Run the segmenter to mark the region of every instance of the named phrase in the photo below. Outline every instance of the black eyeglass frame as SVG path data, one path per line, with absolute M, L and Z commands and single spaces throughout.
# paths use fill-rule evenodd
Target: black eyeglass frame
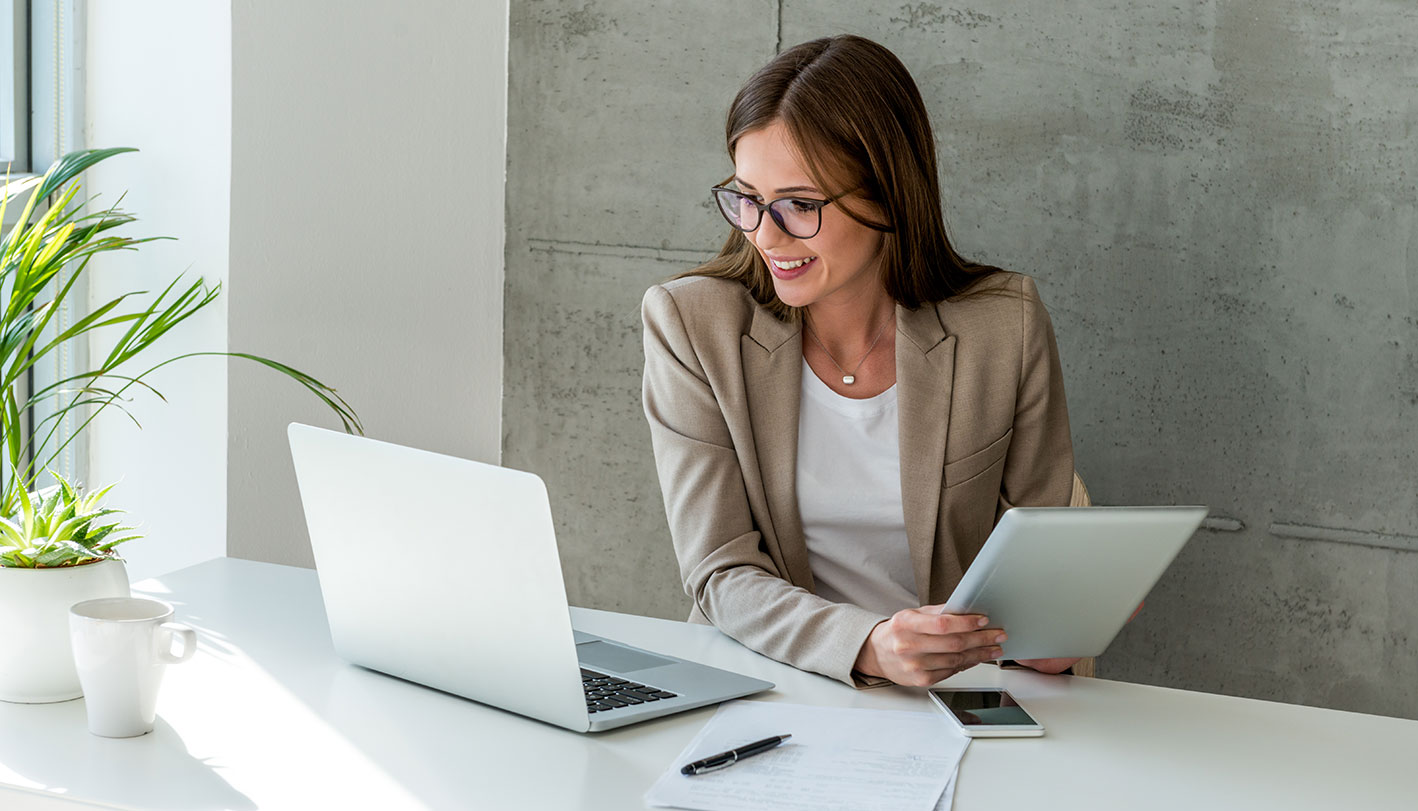
M 821 200 L 812 198 L 782 197 L 767 203 L 760 203 L 751 196 L 739 190 L 723 185 L 711 187 L 711 196 L 719 213 L 733 228 L 745 233 L 750 233 L 758 229 L 762 224 L 764 212 L 768 213 L 781 231 L 796 239 L 810 239 L 820 233 L 822 222 L 822 208 L 852 193 L 855 189 Z M 788 229 L 781 214 L 772 207 L 783 201 L 811 204 L 817 212 L 817 226 L 811 234 L 802 235 L 796 234 Z M 742 199 L 757 207 L 758 219 L 752 228 L 746 228 L 734 222 L 719 201 L 719 192 L 726 192 Z

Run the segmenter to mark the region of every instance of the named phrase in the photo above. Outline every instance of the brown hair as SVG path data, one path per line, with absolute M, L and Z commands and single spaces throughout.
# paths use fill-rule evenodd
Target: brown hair
M 999 268 L 967 261 L 954 251 L 947 236 L 941 205 L 935 149 L 929 117 L 917 87 L 905 66 L 887 48 L 859 36 L 843 35 L 809 41 L 783 52 L 749 78 L 732 102 L 726 122 L 727 150 L 732 161 L 739 138 L 781 119 L 817 186 L 832 196 L 856 189 L 836 205 L 857 222 L 884 233 L 882 272 L 886 292 L 907 309 L 944 300 Z M 708 276 L 739 281 L 780 319 L 795 320 L 798 312 L 777 298 L 767 266 L 744 233 L 733 228 L 716 258 L 680 276 Z M 849 205 L 857 197 L 873 205 L 885 222 L 875 221 Z

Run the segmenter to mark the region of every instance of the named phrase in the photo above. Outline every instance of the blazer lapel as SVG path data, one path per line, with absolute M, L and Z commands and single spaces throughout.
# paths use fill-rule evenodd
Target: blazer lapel
M 785 575 L 793 584 L 812 590 L 813 582 L 796 494 L 796 475 L 802 365 L 801 325 L 783 322 L 763 308 L 757 308 L 748 335 L 741 337 L 741 351 L 750 421 L 774 537 L 786 568 Z
M 897 306 L 898 339 L 896 343 L 897 392 L 899 416 L 901 485 L 907 536 L 919 600 L 923 606 L 946 597 L 929 593 L 953 386 L 955 337 L 946 335 L 935 305 L 927 304 L 913 311 Z

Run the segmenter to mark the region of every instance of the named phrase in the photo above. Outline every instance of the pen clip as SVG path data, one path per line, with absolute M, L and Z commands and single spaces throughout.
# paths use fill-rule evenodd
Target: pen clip
M 737 751 L 732 751 L 727 753 L 730 757 L 717 764 L 696 768 L 693 774 L 699 775 L 725 768 L 736 763 L 738 759 L 738 755 Z

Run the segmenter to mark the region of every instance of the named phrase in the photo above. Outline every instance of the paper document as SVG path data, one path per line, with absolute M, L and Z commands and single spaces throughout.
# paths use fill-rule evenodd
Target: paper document
M 852 809 L 866 811 L 932 811 L 940 800 L 949 809 L 949 797 L 945 795 L 970 741 L 937 713 L 838 708 L 755 701 L 733 701 L 724 704 L 645 795 L 647 804 L 705 811 Z M 683 765 L 763 738 L 790 733 L 792 739 L 765 753 L 745 759 L 725 769 L 697 776 L 681 775 Z
M 946 787 L 934 808 L 934 811 L 951 811 L 959 772 L 958 764 L 956 770 L 952 775 Z

